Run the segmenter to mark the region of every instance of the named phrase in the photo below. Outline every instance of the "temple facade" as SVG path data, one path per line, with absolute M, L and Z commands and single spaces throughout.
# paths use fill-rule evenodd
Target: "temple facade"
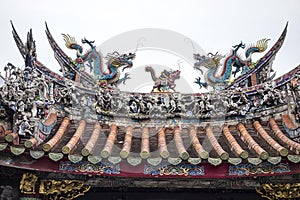
M 231 53 L 225 56 L 217 53 L 210 53 L 206 55 L 194 54 L 195 61 L 194 69 L 202 72 L 204 76 L 196 79 L 195 83 L 201 87 L 210 88 L 207 92 L 188 94 L 176 92 L 176 80 L 180 78 L 180 70 L 165 70 L 157 77 L 154 67 L 146 66 L 145 73 L 150 72 L 154 83 L 152 91 L 148 93 L 139 93 L 131 91 L 122 91 L 117 87 L 129 78 L 129 73 L 122 73 L 124 69 L 133 67 L 137 52 L 124 53 L 112 52 L 104 57 L 94 45 L 94 41 L 83 39 L 81 45 L 70 35 L 63 35 L 66 47 L 76 51 L 76 59 L 67 56 L 57 44 L 46 24 L 46 35 L 62 73 L 56 73 L 44 65 L 37 58 L 35 43 L 31 29 L 24 44 L 12 24 L 13 36 L 19 50 L 24 59 L 25 67 L 19 68 L 10 63 L 4 67 L 3 84 L 0 88 L 0 171 L 1 199 L 94 199 L 98 195 L 104 193 L 113 199 L 137 199 L 136 193 L 152 192 L 148 198 L 166 198 L 162 192 L 176 192 L 176 199 L 189 193 L 192 199 L 199 199 L 196 192 L 209 199 L 295 199 L 300 198 L 300 130 L 299 126 L 300 86 L 300 65 L 276 79 L 271 65 L 286 38 L 287 26 L 274 44 L 268 49 L 268 39 L 262 39 L 245 50 L 245 59 L 238 52 L 245 48 L 244 42 L 234 46 Z M 251 56 L 254 52 L 265 54 L 258 60 L 253 62 Z M 89 50 L 83 53 L 83 44 L 89 45 Z

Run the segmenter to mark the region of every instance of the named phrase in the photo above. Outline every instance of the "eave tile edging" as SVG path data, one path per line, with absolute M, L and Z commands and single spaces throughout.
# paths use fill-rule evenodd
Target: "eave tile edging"
M 181 163 L 182 161 L 182 159 L 181 158 L 177 158 L 169 157 L 168 160 L 169 163 L 173 165 L 177 165 Z
M 101 162 L 102 158 L 101 156 L 97 156 L 89 155 L 87 158 L 89 162 L 93 164 L 97 164 L 97 163 Z
M 268 162 L 274 165 L 275 165 L 281 162 L 282 158 L 281 156 L 277 156 L 275 157 L 269 157 L 267 160 Z
M 10 146 L 10 148 L 11 152 L 15 155 L 20 155 L 24 153 L 25 149 L 25 147 L 18 147 Z
M 108 161 L 113 164 L 115 165 L 121 162 L 122 160 L 123 159 L 119 156 L 117 156 L 113 157 L 115 156 L 110 156 L 109 158 L 108 156 Z
M 49 152 L 49 158 L 54 161 L 56 162 L 62 159 L 63 158 L 63 154 L 61 153 L 55 153 L 51 152 L 50 154 Z
M 209 163 L 215 166 L 217 166 L 221 164 L 222 163 L 222 159 L 220 158 L 213 158 L 209 157 L 208 160 Z
M 195 165 L 196 165 L 202 162 L 202 159 L 200 158 L 191 158 L 191 156 L 188 160 L 189 163 Z
M 242 159 L 240 158 L 230 158 L 229 157 L 228 162 L 233 165 L 237 165 L 241 163 L 242 161 Z
M 289 161 L 293 162 L 294 163 L 299 163 L 300 161 L 300 155 L 288 155 L 287 157 Z
M 35 159 L 38 159 L 44 156 L 45 152 L 44 151 L 30 150 L 30 156 Z
M 147 161 L 150 165 L 154 166 L 158 166 L 162 161 L 162 158 L 160 157 L 156 157 L 158 158 L 148 158 Z
M 1 143 L 0 146 L 0 151 L 1 151 L 7 148 L 8 144 L 9 143 Z
M 68 158 L 72 163 L 77 163 L 81 161 L 82 161 L 83 157 L 82 155 L 76 154 L 70 154 L 69 153 Z
M 129 157 L 128 156 L 127 161 L 130 165 L 135 166 L 139 165 L 142 161 L 143 160 L 139 157 Z

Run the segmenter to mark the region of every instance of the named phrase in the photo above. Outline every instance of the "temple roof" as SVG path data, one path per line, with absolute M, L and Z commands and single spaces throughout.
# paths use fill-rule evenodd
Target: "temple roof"
M 103 174 L 111 176 L 132 177 L 170 177 L 221 178 L 251 176 L 267 176 L 300 173 L 299 165 L 300 135 L 299 121 L 300 97 L 300 66 L 274 80 L 275 74 L 271 75 L 273 59 L 281 47 L 286 35 L 286 27 L 276 44 L 257 62 L 238 59 L 237 49 L 245 48 L 245 44 L 235 45 L 231 55 L 225 59 L 224 65 L 217 65 L 224 68 L 222 77 L 212 72 L 217 68 L 211 67 L 207 76 L 215 90 L 205 93 L 183 94 L 175 91 L 175 80 L 180 78 L 180 71 L 163 71 L 160 77 L 155 76 L 154 68 L 150 66 L 145 67 L 146 72 L 150 72 L 154 83 L 152 93 L 125 92 L 118 89 L 118 85 L 129 78 L 127 73 L 120 79 L 120 67 L 132 67 L 135 53 L 121 54 L 115 51 L 106 55 L 109 74 L 102 74 L 102 55 L 96 49 L 92 41 L 84 39 L 82 43 L 87 43 L 92 48 L 84 55 L 78 54 L 75 60 L 65 54 L 55 41 L 47 26 L 46 31 L 48 39 L 63 72 L 63 77 L 37 61 L 35 43 L 30 30 L 25 46 L 13 27 L 13 35 L 20 51 L 25 60 L 25 69 L 18 68 L 9 63 L 5 68 L 4 85 L 0 87 L 1 106 L 0 111 L 0 165 L 43 171 L 86 174 Z M 205 56 L 198 54 L 194 55 L 198 60 L 193 67 L 199 68 L 208 63 L 215 63 L 221 55 L 211 53 Z M 266 51 L 268 39 L 261 39 L 256 45 L 246 50 L 246 55 Z M 84 60 L 90 63 L 97 63 L 100 70 L 94 68 L 94 79 L 87 74 L 82 64 Z M 240 74 L 233 86 L 227 83 L 231 74 L 239 72 L 241 66 L 246 74 Z M 73 37 L 65 35 L 66 47 L 80 48 Z M 199 77 L 195 83 L 204 88 L 208 83 L 202 83 Z M 233 73 L 232 67 L 237 68 Z
M 207 124 L 203 127 L 201 124 L 179 126 L 175 125 L 168 127 L 144 127 L 136 125 L 120 126 L 114 123 L 110 125 L 104 124 L 97 122 L 93 123 L 82 120 L 79 121 L 71 120 L 67 117 L 58 119 L 47 140 L 40 144 L 34 138 L 28 139 L 20 139 L 15 132 L 7 131 L 1 136 L 1 150 L 9 149 L 13 153 L 18 155 L 29 153 L 32 157 L 37 159 L 38 152 L 44 155 L 48 155 L 50 159 L 57 161 L 58 154 L 61 159 L 65 156 L 74 163 L 86 160 L 96 163 L 106 159 L 115 164 L 126 160 L 129 164 L 136 165 L 140 163 L 143 159 L 152 165 L 154 161 L 159 163 L 165 160 L 172 164 L 178 164 L 187 161 L 192 164 L 209 163 L 214 166 L 227 162 L 236 165 L 242 163 L 247 163 L 258 164 L 265 161 L 276 164 L 286 159 L 293 162 L 299 162 L 300 158 L 299 154 L 300 144 L 289 138 L 284 126 L 293 127 L 293 123 L 288 115 L 283 115 L 278 120 L 270 117 L 265 121 L 257 121 L 228 125 L 220 123 L 212 125 Z

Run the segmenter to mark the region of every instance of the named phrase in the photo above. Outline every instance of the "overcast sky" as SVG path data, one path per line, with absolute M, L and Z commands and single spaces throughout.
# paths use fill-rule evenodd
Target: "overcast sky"
M 123 32 L 144 28 L 155 28 L 166 29 L 180 33 L 192 39 L 207 52 L 218 52 L 224 54 L 230 50 L 231 46 L 238 43 L 242 40 L 245 44 L 253 43 L 262 38 L 270 38 L 270 46 L 277 40 L 284 28 L 288 20 L 289 26 L 286 40 L 275 61 L 273 67 L 280 75 L 297 66 L 300 62 L 300 1 L 296 0 L 210 0 L 147 0 L 143 1 L 139 0 L 110 0 L 104 1 L 74 0 L 70 1 L 60 0 L 43 1 L 39 0 L 7 0 L 1 1 L 0 14 L 1 31 L 0 36 L 1 46 L 0 67 L 4 66 L 7 62 L 11 62 L 18 66 L 23 66 L 23 61 L 12 38 L 10 20 L 12 20 L 21 38 L 25 41 L 27 31 L 32 27 L 37 46 L 38 59 L 49 68 L 58 69 L 58 65 L 46 38 L 44 21 L 46 21 L 55 39 L 68 55 L 75 57 L 74 52 L 65 49 L 61 33 L 66 33 L 76 37 L 78 41 L 85 36 L 91 40 L 96 40 L 96 44 L 100 44 Z

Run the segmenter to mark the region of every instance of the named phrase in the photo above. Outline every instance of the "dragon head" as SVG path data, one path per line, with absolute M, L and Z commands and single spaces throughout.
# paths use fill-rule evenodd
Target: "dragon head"
M 124 71 L 124 69 L 129 68 L 130 68 L 134 65 L 133 64 L 132 60 L 135 58 L 136 54 L 134 53 L 131 53 L 127 54 L 123 54 L 119 56 L 116 60 L 118 64 L 119 67 L 123 67 L 122 71 Z
M 132 61 L 135 57 L 136 56 L 135 53 L 124 54 L 120 54 L 116 51 L 112 52 L 114 53 L 108 53 L 106 57 L 104 57 L 108 60 L 108 64 L 114 66 L 112 67 L 118 68 L 123 67 L 123 69 L 122 71 L 127 68 L 131 68 L 133 65 Z
M 170 71 L 170 75 L 169 75 L 171 79 L 176 80 L 174 79 L 179 79 L 180 77 L 180 75 L 181 71 L 179 70 L 175 70 L 177 71 Z
M 196 61 L 194 64 L 194 69 L 200 70 L 200 71 L 203 75 L 203 71 L 201 69 L 202 66 L 208 68 L 210 68 L 216 66 L 215 62 L 214 61 L 214 57 L 208 56 L 210 55 L 209 53 L 207 57 L 206 55 L 201 55 L 198 53 L 196 54 L 193 55 L 193 56 Z
M 206 58 L 206 56 L 204 55 L 200 55 L 199 53 L 195 53 L 194 55 L 193 53 L 193 58 L 198 61 L 200 61 L 200 62 L 205 60 Z

